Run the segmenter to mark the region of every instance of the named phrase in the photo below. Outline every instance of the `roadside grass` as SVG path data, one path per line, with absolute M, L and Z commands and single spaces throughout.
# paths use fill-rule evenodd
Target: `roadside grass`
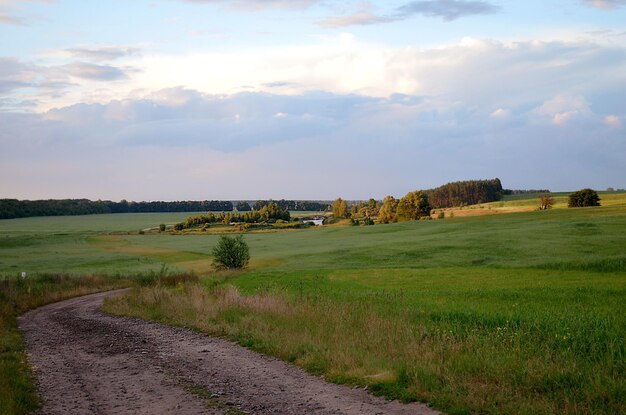
M 559 272 L 519 269 L 432 268 L 427 270 L 411 269 L 329 270 L 320 272 L 266 273 L 257 272 L 203 279 L 201 284 L 180 285 L 173 289 L 162 287 L 144 287 L 124 297 L 108 300 L 105 306 L 107 311 L 188 327 L 238 341 L 242 345 L 295 363 L 331 381 L 366 386 L 375 393 L 406 401 L 421 400 L 451 414 L 623 413 L 625 409 L 626 377 L 624 337 L 626 322 L 621 310 L 626 291 L 623 274 L 601 273 L 592 276 L 580 271 Z
M 100 291 L 126 287 L 130 286 L 130 282 L 122 278 L 98 276 L 84 276 L 80 277 L 61 274 L 40 274 L 30 275 L 23 279 L 19 276 L 11 275 L 0 276 L 0 414 L 13 415 L 26 414 L 38 408 L 39 403 L 25 352 L 23 337 L 17 326 L 17 317 L 27 311 L 46 304 L 73 297 Z
M 106 311 L 184 326 L 236 340 L 242 345 L 291 361 L 334 382 L 362 385 L 388 398 L 424 401 L 451 414 L 567 414 L 592 413 L 611 414 L 626 413 L 626 317 L 622 311 L 626 293 L 626 207 L 619 203 L 601 208 L 567 209 L 362 227 L 328 228 L 311 231 L 246 235 L 253 256 L 267 263 L 239 273 L 214 274 L 202 277 L 199 284 L 180 284 L 175 287 L 147 286 L 105 303 Z M 207 251 L 213 237 L 190 237 L 183 241 L 171 237 L 147 238 L 124 236 L 130 243 L 175 249 L 183 242 L 189 251 Z

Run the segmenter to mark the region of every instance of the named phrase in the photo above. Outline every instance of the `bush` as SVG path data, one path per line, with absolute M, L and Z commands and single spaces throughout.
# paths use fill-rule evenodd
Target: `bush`
M 587 188 L 578 191 L 569 195 L 568 207 L 581 207 L 596 206 L 600 206 L 598 193 L 591 189 Z
M 218 269 L 238 269 L 243 268 L 248 264 L 250 257 L 249 248 L 242 235 L 231 237 L 224 235 L 219 238 L 218 244 L 214 247 L 213 252 L 214 259 L 212 264 Z
M 159 230 L 162 232 L 164 232 L 166 229 L 166 225 L 164 224 L 160 224 L 159 226 Z

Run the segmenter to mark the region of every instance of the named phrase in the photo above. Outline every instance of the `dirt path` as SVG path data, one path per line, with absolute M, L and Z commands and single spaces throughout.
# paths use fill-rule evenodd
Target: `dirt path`
M 439 414 L 423 405 L 389 402 L 369 395 L 366 391 L 328 383 L 280 360 L 255 353 L 231 342 L 198 334 L 191 331 L 128 318 L 119 318 L 103 314 L 99 309 L 104 298 L 115 291 L 82 297 L 53 304 L 31 311 L 20 318 L 20 327 L 25 333 L 28 351 L 35 370 L 38 387 L 44 403 L 41 414 L 310 414 Z

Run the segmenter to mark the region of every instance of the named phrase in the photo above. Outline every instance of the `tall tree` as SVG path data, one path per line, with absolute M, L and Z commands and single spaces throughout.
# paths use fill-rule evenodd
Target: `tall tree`
M 378 222 L 383 223 L 396 222 L 397 220 L 396 214 L 398 205 L 398 200 L 393 197 L 389 195 L 384 198 L 383 203 L 379 210 L 378 217 Z
M 405 221 L 416 220 L 423 216 L 429 216 L 431 208 L 428 201 L 428 195 L 422 191 L 408 192 L 398 203 L 397 210 L 397 217 L 398 221 Z
M 348 207 L 346 201 L 341 198 L 337 198 L 333 203 L 332 206 L 332 211 L 335 218 L 346 218 L 349 216 L 348 211 Z

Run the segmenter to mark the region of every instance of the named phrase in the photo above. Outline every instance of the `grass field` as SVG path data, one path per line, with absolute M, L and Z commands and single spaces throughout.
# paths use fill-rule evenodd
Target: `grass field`
M 137 289 L 129 296 L 107 303 L 107 310 L 187 326 L 235 339 L 247 346 L 289 360 L 333 381 L 364 385 L 388 397 L 425 401 L 448 413 L 626 413 L 626 317 L 622 307 L 626 298 L 626 194 L 602 194 L 602 208 L 565 209 L 565 195 L 558 196 L 556 209 L 535 212 L 536 198 L 517 198 L 496 203 L 498 208 L 516 208 L 528 211 L 363 227 L 327 227 L 246 235 L 253 261 L 245 272 L 218 274 L 211 271 L 209 253 L 218 236 L 124 233 L 168 221 L 162 217 L 149 224 L 147 218 L 111 218 L 66 225 L 72 232 L 63 231 L 63 222 L 77 218 L 28 219 L 17 225 L 12 221 L 0 221 L 0 273 L 8 276 L 20 271 L 66 270 L 75 273 L 126 273 L 155 270 L 164 264 L 172 270 L 195 271 L 201 281 L 172 288 L 159 285 Z M 489 210 L 490 204 L 463 209 Z

